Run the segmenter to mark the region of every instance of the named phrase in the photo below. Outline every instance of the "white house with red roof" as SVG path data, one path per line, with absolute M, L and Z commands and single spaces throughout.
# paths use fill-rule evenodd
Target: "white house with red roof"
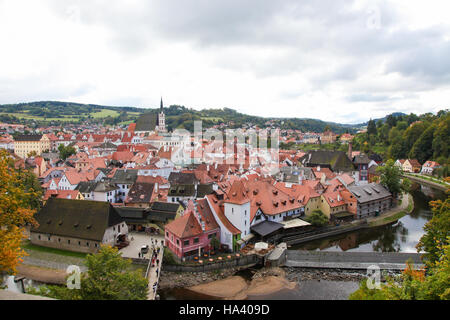
M 422 165 L 422 169 L 420 173 L 423 174 L 432 175 L 435 169 L 436 169 L 441 167 L 439 163 L 434 161 L 427 161 Z

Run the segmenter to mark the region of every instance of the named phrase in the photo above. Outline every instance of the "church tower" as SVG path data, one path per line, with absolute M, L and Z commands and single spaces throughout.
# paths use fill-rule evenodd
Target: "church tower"
M 165 117 L 164 111 L 163 108 L 163 101 L 161 96 L 160 109 L 160 111 L 158 115 L 158 131 L 161 132 L 166 132 Z

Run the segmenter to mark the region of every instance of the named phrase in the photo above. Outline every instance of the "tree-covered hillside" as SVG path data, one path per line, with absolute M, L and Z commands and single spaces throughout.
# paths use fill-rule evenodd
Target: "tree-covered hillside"
M 82 123 L 86 121 L 108 124 L 124 124 L 134 121 L 142 112 L 158 112 L 160 108 L 147 109 L 132 107 L 118 107 L 51 101 L 36 102 L 4 105 L 0 105 L 0 122 L 31 124 L 32 123 L 45 124 L 53 123 L 57 124 L 64 123 Z M 229 108 L 196 110 L 177 105 L 164 108 L 168 129 L 184 128 L 193 131 L 195 120 L 202 120 L 203 128 L 208 128 L 223 123 L 230 128 L 241 128 L 249 124 L 261 127 L 271 126 L 283 129 L 296 129 L 305 132 L 323 132 L 327 127 L 336 133 L 356 132 L 359 127 L 350 125 L 328 122 L 312 119 L 284 118 L 265 118 L 243 114 Z
M 428 160 L 433 160 L 443 164 L 449 164 L 450 148 L 450 115 L 448 110 L 441 110 L 435 115 L 428 113 L 419 116 L 414 114 L 396 116 L 391 114 L 387 117 L 385 122 L 381 121 L 376 122 L 372 120 L 368 122 L 367 132 L 356 135 L 354 139 L 354 149 L 361 150 L 367 153 L 375 152 L 383 155 L 385 159 L 416 159 L 422 164 Z

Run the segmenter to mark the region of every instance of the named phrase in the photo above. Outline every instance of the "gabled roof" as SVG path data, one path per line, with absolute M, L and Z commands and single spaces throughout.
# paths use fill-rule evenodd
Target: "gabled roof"
M 82 193 L 89 193 L 93 192 L 95 188 L 97 183 L 94 181 L 83 181 L 79 183 L 75 189 Z
M 345 152 L 339 151 L 329 151 L 319 150 L 317 151 L 311 151 L 301 158 L 302 163 L 307 166 L 311 167 L 320 166 L 324 167 L 329 166 L 334 172 L 339 171 L 351 171 L 355 168 Z
M 213 188 L 212 184 L 199 184 L 197 187 L 197 198 L 204 198 L 205 195 L 213 193 Z
M 30 229 L 31 231 L 45 234 L 56 235 L 73 238 L 78 238 L 87 240 L 102 241 L 107 228 L 118 224 L 124 221 L 113 207 L 109 203 L 105 202 L 82 200 L 74 200 L 50 198 L 42 209 L 34 216 L 40 227 Z
M 356 186 L 350 186 L 347 188 L 356 198 L 359 203 L 363 203 L 380 199 L 386 198 L 391 196 L 391 193 L 385 188 L 381 184 L 372 183 L 371 184 Z
M 197 184 L 198 182 L 197 178 L 193 172 L 185 172 L 187 173 L 181 172 L 171 172 L 168 178 L 169 182 L 173 185 L 182 184 Z
M 241 234 L 241 231 L 234 226 L 228 219 L 225 215 L 224 213 L 223 206 L 223 201 L 216 198 L 215 195 L 211 194 L 211 195 L 204 196 L 208 199 L 208 203 L 213 209 L 220 221 L 225 227 L 228 231 L 235 235 L 240 234 Z
M 154 184 L 146 183 L 134 183 L 130 189 L 128 193 L 126 200 L 125 198 L 125 203 L 145 203 L 149 204 L 151 200 L 153 192 L 154 186 Z
M 113 177 L 112 176 L 111 182 L 117 184 L 132 184 L 136 181 L 138 172 L 138 170 L 130 169 L 119 169 L 121 170 L 116 170 Z
M 219 226 L 215 219 L 210 207 L 206 199 L 202 199 L 197 201 L 197 210 L 200 215 L 202 220 L 205 224 L 205 231 L 216 230 L 214 229 L 219 229 Z
M 412 165 L 410 166 L 421 167 L 421 165 L 417 159 L 407 159 L 408 161 L 408 162 Z
M 177 218 L 165 226 L 165 229 L 172 233 L 181 239 L 198 235 L 201 235 L 203 232 L 201 226 L 198 221 L 193 212 L 189 210 L 185 212 L 183 216 Z
M 353 163 L 357 165 L 362 164 L 368 164 L 370 161 L 369 157 L 365 154 L 359 154 L 353 158 Z
M 228 203 L 238 204 L 242 204 L 250 202 L 250 198 L 247 195 L 247 191 L 242 181 L 238 180 L 238 181 L 234 182 L 227 194 L 228 198 L 224 201 Z
M 177 213 L 178 209 L 179 209 L 180 205 L 179 203 L 173 203 L 154 201 L 151 205 L 151 209 L 157 211 L 168 212 L 173 213 Z
M 196 193 L 195 186 L 191 184 L 178 184 L 180 185 L 175 185 L 170 187 L 169 191 L 168 196 L 173 196 L 190 197 L 195 196 L 195 191 Z

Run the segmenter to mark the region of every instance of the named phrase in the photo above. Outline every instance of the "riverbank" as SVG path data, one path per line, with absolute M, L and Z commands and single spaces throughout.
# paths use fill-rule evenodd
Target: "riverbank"
M 51 284 L 66 284 L 66 278 L 67 274 L 65 270 L 54 269 L 28 265 L 22 264 L 17 267 L 17 276 L 22 276 L 28 279 L 42 283 Z
M 209 296 L 220 299 L 229 300 L 244 300 L 248 298 L 248 296 L 260 296 L 272 294 L 281 290 L 291 290 L 295 288 L 297 284 L 286 279 L 286 274 L 284 270 L 280 268 L 272 268 L 270 269 L 262 269 L 258 271 L 253 275 L 251 280 L 247 280 L 240 276 L 233 276 L 220 280 L 187 288 L 189 290 L 196 293 L 200 293 Z
M 401 204 L 394 208 L 384 213 L 377 217 L 367 218 L 368 227 L 378 227 L 390 224 L 400 219 L 407 214 L 411 213 L 414 209 L 414 200 L 411 194 L 407 193 L 402 195 Z
M 427 185 L 440 190 L 445 191 L 450 188 L 450 184 L 446 183 L 447 182 L 441 181 L 437 182 L 431 181 L 431 177 L 420 176 L 416 174 L 409 174 L 404 173 L 404 176 L 416 182 Z
M 241 269 L 239 268 L 231 268 L 209 272 L 200 272 L 196 273 L 186 272 L 171 272 L 162 270 L 159 281 L 159 289 L 166 290 L 166 289 L 181 288 L 190 287 L 202 284 L 206 284 L 212 282 L 224 279 L 232 276 Z

